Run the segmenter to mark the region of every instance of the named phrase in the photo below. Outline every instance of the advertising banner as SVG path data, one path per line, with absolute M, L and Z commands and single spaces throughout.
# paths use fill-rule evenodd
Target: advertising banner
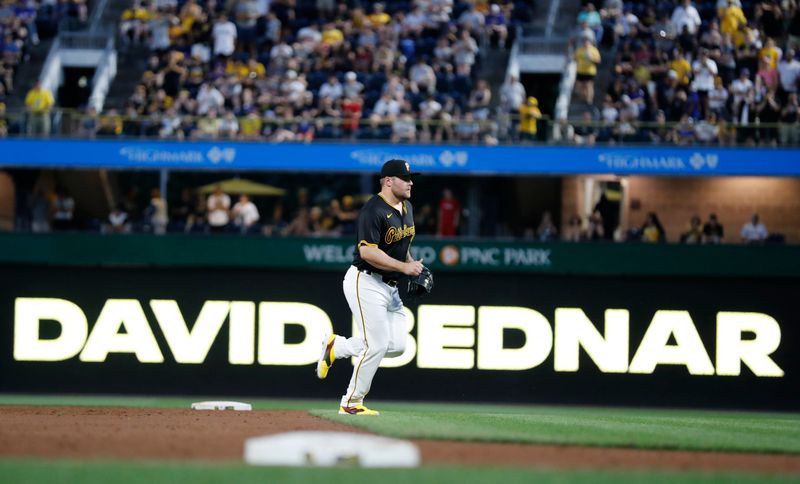
M 797 279 L 654 276 L 573 276 L 527 273 L 440 272 L 432 296 L 407 306 L 409 324 L 405 354 L 385 361 L 373 383 L 370 399 L 474 401 L 800 410 L 798 332 L 800 326 L 795 305 L 800 284 Z M 329 398 L 333 407 L 345 389 L 353 368 L 349 360 L 338 360 L 325 381 L 316 380 L 314 369 L 323 336 L 330 331 L 349 336 L 355 324 L 342 294 L 342 271 L 222 268 L 138 267 L 120 268 L 5 265 L 0 283 L 0 392 L 105 393 Z
M 284 144 L 241 142 L 148 141 L 129 139 L 107 140 L 59 140 L 5 139 L 0 141 L 0 167 L 39 167 L 248 171 L 377 172 L 386 159 L 401 158 L 408 160 L 415 170 L 430 174 L 491 174 L 498 175 L 531 174 L 558 175 L 581 174 L 657 175 L 676 176 L 727 176 L 734 175 L 777 176 L 800 176 L 800 150 L 794 149 L 650 146 L 632 147 L 607 146 L 603 147 L 511 146 L 353 144 L 341 143 Z

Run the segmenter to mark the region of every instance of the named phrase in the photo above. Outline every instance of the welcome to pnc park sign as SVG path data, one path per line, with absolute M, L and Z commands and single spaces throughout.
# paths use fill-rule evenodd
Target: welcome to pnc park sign
M 556 307 L 552 323 L 538 310 L 520 306 L 419 305 L 416 315 L 406 308 L 408 327 L 406 350 L 401 356 L 384 360 L 381 366 L 400 367 L 414 363 L 422 369 L 527 371 L 542 366 L 551 355 L 555 372 L 579 372 L 581 349 L 602 373 L 653 374 L 660 365 L 684 366 L 690 375 L 738 376 L 745 367 L 757 377 L 784 377 L 784 371 L 771 356 L 781 345 L 781 325 L 766 313 L 717 311 L 714 346 L 706 347 L 688 310 L 655 310 L 640 341 L 630 340 L 630 311 L 616 308 L 605 310 L 602 332 L 580 308 Z M 179 364 L 203 364 L 227 322 L 228 362 L 232 365 L 309 365 L 317 361 L 320 340 L 333 329 L 329 315 L 320 307 L 303 302 L 205 300 L 194 324 L 188 326 L 177 300 L 153 299 L 144 303 L 136 299 L 107 299 L 91 327 L 85 312 L 77 303 L 65 299 L 17 297 L 14 301 L 13 334 L 13 358 L 19 362 L 56 362 L 77 359 L 88 364 L 103 363 L 114 354 L 130 354 L 143 364 L 162 364 L 168 354 Z M 287 343 L 286 329 L 293 324 L 303 328 L 303 341 Z M 507 347 L 505 333 L 512 329 L 524 335 L 522 346 Z M 42 337 L 42 324 L 56 324 L 60 330 L 56 337 Z M 161 332 L 167 347 L 158 344 L 155 331 Z M 147 319 L 145 304 L 155 318 Z

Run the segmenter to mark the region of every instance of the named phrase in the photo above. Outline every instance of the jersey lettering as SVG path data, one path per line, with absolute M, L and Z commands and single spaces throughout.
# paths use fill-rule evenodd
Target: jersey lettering
M 404 225 L 402 229 L 398 229 L 397 227 L 389 227 L 386 233 L 385 238 L 385 244 L 391 244 L 399 241 L 406 237 L 413 236 L 415 235 L 415 226 L 408 226 Z

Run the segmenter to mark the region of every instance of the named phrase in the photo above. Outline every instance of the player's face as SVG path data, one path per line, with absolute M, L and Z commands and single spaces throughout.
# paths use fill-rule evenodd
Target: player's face
M 411 195 L 411 188 L 413 184 L 412 178 L 404 177 L 393 177 L 391 189 L 394 196 L 401 200 L 405 200 L 410 199 Z

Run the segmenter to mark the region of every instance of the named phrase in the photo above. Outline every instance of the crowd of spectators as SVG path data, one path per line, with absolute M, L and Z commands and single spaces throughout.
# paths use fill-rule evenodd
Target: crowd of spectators
M 293 197 L 274 200 L 256 199 L 245 193 L 234 195 L 226 194 L 221 185 L 216 185 L 208 195 L 189 188 L 182 189 L 177 199 L 169 204 L 158 188 L 151 189 L 147 200 L 143 202 L 137 187 L 131 187 L 102 220 L 78 214 L 76 201 L 66 188 L 59 185 L 53 191 L 34 190 L 19 207 L 17 229 L 39 233 L 73 231 L 98 231 L 104 233 L 150 233 L 158 235 L 169 233 L 261 235 L 272 237 L 296 236 L 301 237 L 354 236 L 360 206 L 369 196 L 340 195 L 324 190 L 311 197 L 307 189 L 299 187 Z M 461 234 L 463 207 L 451 189 L 445 188 L 438 201 L 420 202 L 415 214 L 416 233 L 420 235 L 453 237 Z
M 796 0 L 668 0 L 635 2 L 605 0 L 601 6 L 586 1 L 578 17 L 578 38 L 591 51 L 595 45 L 607 46 L 615 53 L 610 86 L 602 96 L 602 108 L 572 123 L 572 141 L 581 144 L 613 141 L 678 144 L 733 144 L 760 145 L 797 144 L 800 140 L 797 93 L 800 76 L 797 48 L 800 44 L 800 6 Z M 584 60 L 586 72 L 591 73 L 596 64 Z M 591 102 L 584 86 L 579 86 L 585 100 Z
M 491 111 L 491 89 L 475 78 L 480 49 L 507 48 L 513 38 L 513 24 L 528 15 L 532 2 L 427 0 L 379 2 L 338 2 L 291 0 L 217 2 L 213 0 L 137 0 L 123 15 L 120 29 L 124 43 L 147 45 L 151 51 L 148 67 L 122 112 L 110 111 L 107 131 L 133 136 L 144 135 L 168 138 L 310 141 L 319 138 L 377 139 L 408 142 L 435 140 L 489 141 L 496 135 Z
M 699 215 L 692 216 L 685 230 L 670 239 L 656 212 L 649 212 L 641 226 L 630 227 L 620 235 L 615 234 L 613 228 L 604 223 L 600 210 L 596 210 L 585 219 L 576 214 L 569 217 L 566 225 L 560 234 L 549 211 L 544 212 L 540 223 L 536 229 L 530 229 L 525 233 L 525 238 L 544 242 L 561 240 L 567 242 L 612 241 L 654 243 L 678 242 L 682 244 L 708 244 L 739 243 L 749 245 L 759 245 L 767 243 L 784 243 L 783 234 L 769 232 L 756 212 L 742 226 L 737 236 L 725 238 L 725 229 L 715 213 L 710 213 L 705 223 Z

